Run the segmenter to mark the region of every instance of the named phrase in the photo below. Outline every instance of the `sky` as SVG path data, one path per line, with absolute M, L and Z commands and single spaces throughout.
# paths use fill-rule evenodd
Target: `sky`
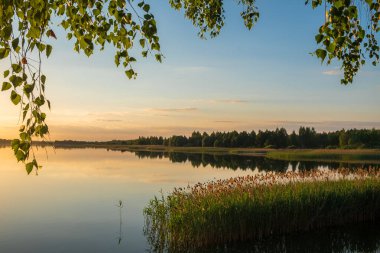
M 147 59 L 138 59 L 135 69 L 138 73 L 137 80 L 128 80 L 123 69 L 115 66 L 113 60 L 114 51 L 111 47 L 90 57 L 74 52 L 72 41 L 66 41 L 63 30 L 56 27 L 57 41 L 50 41 L 54 48 L 51 57 L 43 62 L 43 71 L 47 77 L 46 95 L 52 101 L 52 109 L 47 114 L 51 140 L 75 139 L 82 140 L 132 139 L 139 136 L 184 134 L 189 135 L 193 131 L 216 131 L 272 129 L 283 127 L 290 131 L 295 130 L 302 126 L 313 126 L 318 131 L 328 131 L 346 128 L 380 128 L 380 67 L 365 66 L 356 77 L 353 84 L 346 86 L 339 84 L 342 74 L 339 63 L 335 62 L 329 66 L 323 65 L 317 58 L 310 55 L 317 47 L 314 37 L 324 20 L 323 9 L 313 10 L 302 1 L 266 1 L 258 0 L 257 5 L 261 13 L 260 20 L 250 32 L 245 28 L 239 14 L 241 7 L 237 6 L 235 1 L 225 1 L 226 16 L 225 25 L 218 38 L 203 40 L 197 37 L 197 30 L 181 13 L 170 8 L 168 3 L 149 1 L 157 22 L 162 52 L 165 57 L 162 63 L 158 63 L 151 57 Z M 16 138 L 19 123 L 19 108 L 12 105 L 6 92 L 0 93 L 0 138 Z M 0 70 L 5 70 L 6 62 L 0 62 Z

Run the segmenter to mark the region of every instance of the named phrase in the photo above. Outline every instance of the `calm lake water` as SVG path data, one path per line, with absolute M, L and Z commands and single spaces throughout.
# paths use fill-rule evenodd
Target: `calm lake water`
M 108 151 L 104 149 L 47 149 L 48 160 L 44 149 L 38 151 L 38 157 L 44 166 L 37 175 L 27 175 L 22 164 L 16 164 L 11 148 L 0 148 L 0 252 L 53 252 L 149 252 L 149 246 L 143 234 L 144 217 L 142 211 L 150 199 L 157 195 L 170 192 L 173 188 L 210 180 L 251 174 L 258 170 L 312 169 L 320 166 L 335 169 L 343 164 L 283 162 L 251 157 L 172 154 L 141 152 L 136 153 Z M 380 233 L 376 225 L 368 225 L 325 230 L 311 234 L 294 235 L 282 238 L 274 238 L 267 242 L 237 246 L 232 249 L 220 249 L 219 252 L 380 252 Z M 119 200 L 123 202 L 123 208 L 117 207 Z M 353 168 L 361 165 L 349 166 Z

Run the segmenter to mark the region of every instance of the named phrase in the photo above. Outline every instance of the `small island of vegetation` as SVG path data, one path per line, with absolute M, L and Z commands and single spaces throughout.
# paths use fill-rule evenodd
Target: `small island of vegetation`
M 287 172 L 283 173 L 267 173 L 197 184 L 191 187 L 175 189 L 172 193 L 167 196 L 155 197 L 144 210 L 146 221 L 145 232 L 154 252 L 198 252 L 195 250 L 218 246 L 223 248 L 232 243 L 238 243 L 246 241 L 258 240 L 272 236 L 304 231 L 345 224 L 358 223 L 365 221 L 378 221 L 380 217 L 380 191 L 379 170 L 359 170 L 355 172 L 342 169 L 337 171 Z

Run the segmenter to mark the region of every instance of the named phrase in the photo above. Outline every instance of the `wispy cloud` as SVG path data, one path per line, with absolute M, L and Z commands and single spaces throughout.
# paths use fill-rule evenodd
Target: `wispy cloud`
M 126 111 L 121 111 L 123 112 L 91 112 L 86 115 L 90 117 L 107 118 L 113 118 L 126 117 L 130 115 L 131 115 L 131 113 Z
M 197 99 L 191 100 L 192 102 L 199 103 L 217 104 L 244 104 L 253 102 L 251 100 L 241 99 L 236 99 L 222 98 L 220 99 Z
M 199 109 L 195 107 L 187 107 L 185 108 L 151 108 L 147 109 L 147 111 L 159 113 L 166 113 L 175 112 L 173 113 L 180 112 L 191 112 L 198 111 Z M 166 114 L 165 116 L 167 116 Z
M 213 122 L 217 123 L 237 123 L 240 121 L 226 120 L 217 120 Z
M 340 75 L 341 73 L 342 72 L 338 69 L 334 69 L 332 70 L 327 70 L 322 72 L 323 75 L 331 75 L 329 76 L 336 75 Z
M 122 122 L 122 120 L 120 119 L 97 119 L 97 121 L 106 122 Z
M 210 132 L 210 131 L 215 129 L 209 127 L 187 126 L 182 125 L 174 126 L 159 126 L 155 127 L 139 126 L 128 126 L 128 125 L 117 127 L 112 128 L 99 126 L 86 126 L 64 125 L 50 125 L 51 131 L 51 140 L 62 140 L 66 139 L 85 140 L 101 140 L 124 139 L 131 139 L 136 138 L 139 136 L 160 136 L 183 135 L 183 134 L 188 135 L 194 130 Z

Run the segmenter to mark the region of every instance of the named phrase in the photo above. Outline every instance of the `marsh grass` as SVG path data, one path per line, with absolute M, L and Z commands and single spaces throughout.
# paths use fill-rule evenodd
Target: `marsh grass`
M 145 232 L 154 251 L 161 252 L 166 250 L 170 252 L 185 251 L 246 241 L 257 240 L 271 236 L 307 231 L 320 228 L 380 219 L 380 171 L 374 169 L 353 171 L 341 169 L 336 171 L 316 170 L 307 172 L 261 173 L 250 176 L 233 178 L 197 184 L 191 187 L 175 189 L 172 193 L 167 196 L 155 197 L 144 210 L 146 220 Z
M 266 153 L 266 157 L 272 159 L 291 161 L 328 161 L 351 162 L 374 163 L 380 163 L 380 153 L 378 149 L 374 149 L 370 150 L 369 149 L 361 150 L 350 150 L 336 149 L 332 150 L 324 149 L 312 149 L 308 150 L 305 149 L 301 150 L 271 150 Z

